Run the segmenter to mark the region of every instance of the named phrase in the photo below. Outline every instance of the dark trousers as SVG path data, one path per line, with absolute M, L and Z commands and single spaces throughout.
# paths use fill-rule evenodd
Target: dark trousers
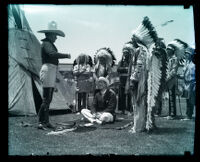
M 176 116 L 176 86 L 174 85 L 171 89 L 167 90 L 169 91 L 169 116 Z
M 87 94 L 86 92 L 80 92 L 82 93 L 78 93 L 78 111 L 80 111 L 84 108 L 86 108 L 86 104 Z
M 155 113 L 158 115 L 161 115 L 162 109 L 162 98 L 159 98 L 156 102 L 156 109 Z
M 187 117 L 192 118 L 193 113 L 194 109 L 194 104 L 190 101 L 192 100 L 188 99 L 186 100 L 187 106 L 186 113 Z
M 118 100 L 118 110 L 122 110 L 124 112 L 126 110 L 132 112 L 131 95 L 130 93 L 126 94 L 125 95 L 125 90 L 124 86 L 120 86 Z
M 187 100 L 186 99 L 187 106 L 186 113 L 187 117 L 192 118 L 193 113 L 196 102 L 196 95 L 195 88 L 196 90 L 195 86 L 196 88 L 196 83 L 191 83 L 190 85 L 189 92 L 189 96 Z
M 161 87 L 163 86 L 162 84 L 160 89 L 159 89 L 157 98 L 156 99 L 155 110 L 155 114 L 160 115 L 161 115 L 163 103 L 163 98 L 164 90 L 162 89 L 165 89 Z
M 49 123 L 49 107 L 52 100 L 54 89 L 54 88 L 49 87 L 47 88 L 43 88 L 43 96 L 42 103 L 40 107 L 40 109 L 38 115 L 39 119 L 39 123 Z

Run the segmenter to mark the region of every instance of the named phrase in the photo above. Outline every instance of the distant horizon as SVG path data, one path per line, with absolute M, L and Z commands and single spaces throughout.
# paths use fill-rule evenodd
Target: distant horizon
M 93 57 L 95 53 L 99 48 L 108 47 L 112 50 L 117 59 L 116 64 L 119 62 L 122 56 L 122 48 L 125 43 L 131 40 L 132 32 L 134 30 L 139 26 L 145 16 L 148 16 L 158 34 L 158 36 L 164 38 L 166 44 L 167 44 L 177 38 L 185 42 L 195 48 L 194 26 L 193 7 L 186 9 L 184 9 L 183 5 L 171 6 L 164 5 L 158 6 L 154 6 L 114 5 L 38 5 L 22 5 L 25 15 L 34 34 L 40 42 L 44 38 L 44 34 L 39 33 L 36 31 L 47 29 L 47 24 L 53 20 L 57 22 L 58 29 L 62 30 L 65 33 L 66 37 L 58 37 L 55 44 L 60 53 L 70 53 L 72 57 L 69 59 L 60 59 L 59 63 L 63 63 L 72 64 L 73 62 L 80 53 L 85 53 Z

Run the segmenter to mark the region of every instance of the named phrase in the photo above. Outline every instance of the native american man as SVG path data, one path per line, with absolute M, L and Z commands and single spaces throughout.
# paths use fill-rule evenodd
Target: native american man
M 118 71 L 120 82 L 119 88 L 118 105 L 118 110 L 121 110 L 123 114 L 125 114 L 125 110 L 132 112 L 131 94 L 130 88 L 131 84 L 127 82 L 130 82 L 131 67 L 132 67 L 131 63 L 133 52 L 133 47 L 132 42 L 126 42 L 122 50 L 123 54 L 122 53 L 122 58 L 118 64 L 117 73 Z
M 115 59 L 114 53 L 109 49 L 111 48 L 101 48 L 95 53 L 94 60 L 95 65 L 94 70 L 94 75 L 93 75 L 95 82 L 98 82 L 98 78 L 100 77 L 104 77 L 108 79 L 110 82 L 110 75 L 112 71 L 112 68 L 115 63 L 116 57 Z
M 134 126 L 131 128 L 130 133 L 142 132 L 146 130 L 149 132 L 155 128 L 154 113 L 153 109 L 155 106 L 156 98 L 158 94 L 158 90 L 160 85 L 161 73 L 161 68 L 160 70 L 161 65 L 160 61 L 157 56 L 152 54 L 150 50 L 155 44 L 158 40 L 157 34 L 148 17 L 145 17 L 140 25 L 133 33 L 132 39 L 134 50 L 134 56 L 132 60 L 133 62 L 132 73 L 130 78 L 133 84 L 133 94 L 134 116 Z
M 178 74 L 177 76 L 178 68 L 180 67 L 179 65 L 183 59 L 184 58 L 185 50 L 186 46 L 187 48 L 187 44 L 182 41 L 178 39 L 175 39 L 167 45 L 167 49 L 168 61 L 166 75 L 167 73 L 166 79 L 166 83 L 169 95 L 169 116 L 167 116 L 167 119 L 173 119 L 177 117 L 176 103 L 176 99 L 178 83 Z

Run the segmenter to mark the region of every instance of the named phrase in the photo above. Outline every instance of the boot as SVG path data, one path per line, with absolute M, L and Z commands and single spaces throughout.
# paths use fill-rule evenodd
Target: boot
M 45 103 L 42 103 L 40 107 L 40 109 L 38 113 L 39 123 L 41 123 L 41 124 L 45 122 L 44 114 L 44 110 L 46 105 Z
M 44 113 L 45 123 L 45 127 L 52 129 L 55 129 L 55 125 L 54 127 L 49 121 L 49 107 L 53 97 L 54 88 L 49 88 L 48 97 L 48 106 L 45 108 Z
M 48 122 L 49 118 L 48 120 L 48 113 L 49 105 L 51 100 L 50 96 L 51 97 L 50 91 L 51 93 L 51 88 L 43 88 L 43 100 L 38 114 L 39 120 L 39 124 L 40 126 L 37 127 L 41 127 L 41 124 L 43 125 Z

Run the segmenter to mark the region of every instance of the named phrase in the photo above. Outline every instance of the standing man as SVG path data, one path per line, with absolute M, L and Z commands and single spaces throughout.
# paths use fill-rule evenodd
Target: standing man
M 169 116 L 167 116 L 167 119 L 173 119 L 177 118 L 176 101 L 177 88 L 178 80 L 177 81 L 178 77 L 177 72 L 178 72 L 179 64 L 184 58 L 185 50 L 188 45 L 184 42 L 178 39 L 175 39 L 167 45 L 167 49 L 166 50 L 168 57 L 168 62 L 166 74 L 167 74 L 166 79 L 166 83 L 169 94 Z
M 196 89 L 195 69 L 194 58 L 194 49 L 193 49 L 189 47 L 185 49 L 186 60 L 187 58 L 185 73 L 184 72 L 185 89 L 187 95 L 185 96 L 186 98 L 186 105 L 187 103 L 186 113 L 187 117 L 182 120 L 188 120 L 192 119 L 193 112 L 194 110 L 196 97 L 195 93 Z
M 126 110 L 127 111 L 130 113 L 132 113 L 133 110 L 132 109 L 131 97 L 130 84 L 126 83 L 130 80 L 130 78 L 132 63 L 133 47 L 132 42 L 126 42 L 122 50 L 123 54 L 122 53 L 122 58 L 118 65 L 117 71 L 119 75 L 120 81 L 119 91 L 118 104 L 118 110 L 121 110 L 124 115 Z M 127 85 L 128 87 L 125 86 Z
M 114 66 L 116 58 L 115 59 L 114 53 L 110 50 L 112 49 L 108 48 L 105 47 L 103 48 L 98 49 L 96 53 L 95 52 L 94 61 L 95 64 L 94 69 L 94 77 L 95 81 L 98 81 L 99 76 L 100 77 L 104 77 L 108 79 L 109 81 L 110 79 L 110 75 L 112 71 L 112 67 Z
M 88 120 L 92 123 L 102 124 L 110 122 L 114 122 L 115 118 L 115 111 L 117 103 L 116 95 L 114 91 L 113 90 L 108 88 L 109 82 L 109 80 L 103 77 L 100 77 L 98 80 L 98 88 L 99 90 L 95 95 L 93 102 L 93 108 L 92 110 L 84 109 L 81 110 L 81 114 Z
M 176 113 L 176 93 L 177 79 L 177 75 L 176 77 L 178 67 L 178 63 L 177 58 L 175 54 L 176 46 L 175 46 L 172 44 L 168 44 L 166 51 L 167 52 L 168 60 L 167 78 L 167 87 L 169 95 L 169 116 L 167 116 L 167 119 L 173 119 L 175 118 L 177 114 Z
M 158 38 L 157 33 L 155 30 L 148 17 L 144 17 L 142 22 L 137 29 L 133 31 L 132 40 L 134 52 L 132 63 L 131 75 L 130 79 L 132 83 L 132 101 L 134 109 L 133 110 L 134 119 L 134 123 L 133 127 L 128 131 L 131 133 L 136 133 L 145 131 L 152 132 L 156 128 L 154 115 L 155 99 L 158 93 L 160 80 L 160 61 L 157 56 L 151 53 L 149 49 L 157 42 Z
M 71 54 L 66 54 L 58 53 L 58 51 L 54 43 L 56 40 L 58 35 L 59 36 L 65 37 L 65 33 L 60 30 L 57 30 L 57 25 L 55 21 L 53 21 L 48 24 L 48 30 L 42 30 L 37 32 L 44 33 L 46 38 L 41 40 L 42 42 L 41 50 L 42 58 L 42 67 L 40 71 L 40 78 L 42 82 L 43 88 L 43 97 L 41 106 L 38 114 L 39 118 L 39 123 L 38 127 L 39 129 L 50 128 L 54 128 L 54 127 L 49 121 L 49 107 L 52 100 L 56 79 L 56 75 L 58 72 L 58 63 L 59 63 L 58 59 L 65 58 L 71 58 Z

